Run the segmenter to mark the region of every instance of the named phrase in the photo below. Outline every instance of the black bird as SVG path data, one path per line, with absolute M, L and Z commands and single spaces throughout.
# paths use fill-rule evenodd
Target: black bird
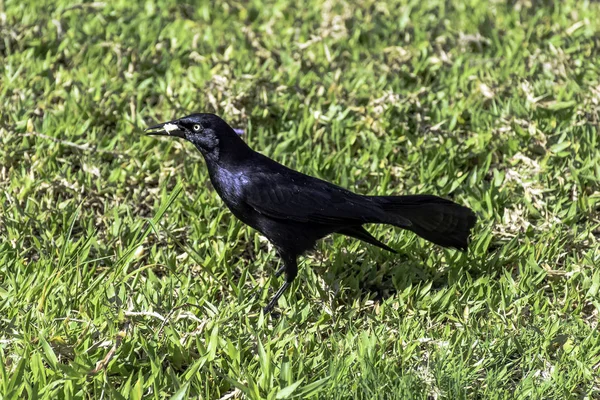
M 224 120 L 213 114 L 193 114 L 182 118 L 150 127 L 146 130 L 149 135 L 175 136 L 190 141 L 204 156 L 212 185 L 233 214 L 243 222 L 262 233 L 275 247 L 283 262 L 283 266 L 277 271 L 276 277 L 285 272 L 285 282 L 263 310 L 269 313 L 297 275 L 297 257 L 313 247 L 318 240 L 332 233 L 337 233 L 356 238 L 389 251 L 396 253 L 393 249 L 382 243 L 364 229 L 363 223 L 388 224 L 412 231 L 423 238 L 438 245 L 466 250 L 471 229 L 477 220 L 472 210 L 448 200 L 431 195 L 383 196 L 366 196 L 354 193 L 325 181 L 293 170 L 251 149 Z

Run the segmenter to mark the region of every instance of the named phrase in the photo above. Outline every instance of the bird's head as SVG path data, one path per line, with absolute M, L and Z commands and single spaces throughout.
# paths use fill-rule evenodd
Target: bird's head
M 204 155 L 214 155 L 218 157 L 220 151 L 237 144 L 245 144 L 239 137 L 243 131 L 233 129 L 222 119 L 218 116 L 214 114 L 195 113 L 182 118 L 166 122 L 147 128 L 145 132 L 149 135 L 168 136 L 183 138 L 193 143 Z

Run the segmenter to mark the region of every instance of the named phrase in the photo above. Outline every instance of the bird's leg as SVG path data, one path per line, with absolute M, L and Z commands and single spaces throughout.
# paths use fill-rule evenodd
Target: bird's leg
M 284 265 L 277 271 L 276 276 L 281 275 L 281 273 L 285 272 L 285 281 L 284 283 L 269 302 L 263 311 L 266 314 L 271 312 L 277 303 L 279 299 L 289 287 L 295 278 L 297 274 L 297 265 L 296 256 L 282 255 Z
M 275 276 L 277 278 L 281 276 L 285 271 L 285 264 L 283 265 L 276 271 Z
M 291 282 L 285 281 L 284 283 L 276 293 L 274 296 L 263 310 L 264 313 L 267 314 L 271 312 L 277 303 L 279 299 L 287 289 L 290 286 Z

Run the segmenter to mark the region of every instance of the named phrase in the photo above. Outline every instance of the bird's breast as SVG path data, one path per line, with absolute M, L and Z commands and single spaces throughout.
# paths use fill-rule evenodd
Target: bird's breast
M 211 174 L 211 181 L 215 189 L 223 200 L 230 200 L 234 201 L 242 197 L 244 184 L 247 184 L 247 178 L 241 173 L 232 172 L 224 169 L 218 169 Z
M 249 178 L 242 173 L 234 171 L 230 171 L 225 169 L 217 169 L 210 172 L 211 183 L 223 201 L 236 217 L 249 225 L 254 226 L 254 219 L 253 214 L 256 212 L 248 206 L 244 200 L 244 188 L 249 182 Z

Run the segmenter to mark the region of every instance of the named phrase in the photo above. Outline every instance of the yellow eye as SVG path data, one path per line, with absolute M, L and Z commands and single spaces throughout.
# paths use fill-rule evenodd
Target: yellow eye
M 193 127 L 193 130 L 196 131 L 200 131 L 201 128 L 199 124 L 195 124 Z

